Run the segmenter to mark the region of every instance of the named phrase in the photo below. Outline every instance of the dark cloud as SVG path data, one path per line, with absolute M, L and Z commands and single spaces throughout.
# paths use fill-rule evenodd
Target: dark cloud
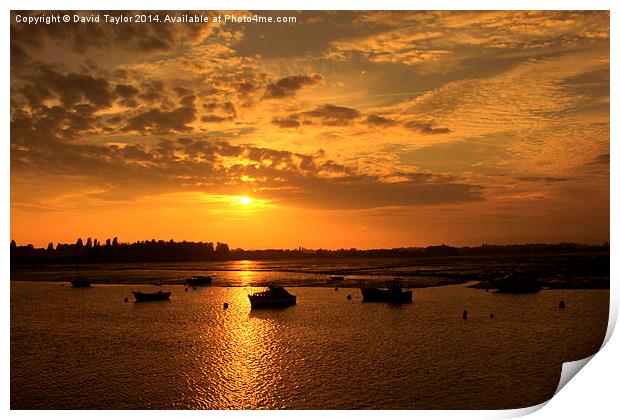
M 101 108 L 106 108 L 112 105 L 113 97 L 108 81 L 102 78 L 83 73 L 61 73 L 51 66 L 34 62 L 29 71 L 21 78 L 13 77 L 12 81 L 15 86 L 14 91 L 20 96 L 26 98 L 29 106 L 35 108 L 42 106 L 45 101 L 51 99 L 57 99 L 65 107 L 69 108 L 79 103 L 85 102 Z
M 41 13 L 26 11 L 13 11 L 11 22 L 11 43 L 26 49 L 35 50 L 42 48 L 47 41 L 58 42 L 67 42 L 71 49 L 81 54 L 93 49 L 104 49 L 113 50 L 118 47 L 125 51 L 133 53 L 153 54 L 174 52 L 179 45 L 197 45 L 210 35 L 220 40 L 220 33 L 224 32 L 227 28 L 216 28 L 212 25 L 207 25 L 199 23 L 186 23 L 179 25 L 148 22 L 137 24 L 109 24 L 103 23 L 95 25 L 82 24 L 30 25 L 17 23 L 14 17 L 18 14 L 22 16 L 37 15 Z M 101 18 L 106 14 L 116 18 L 122 15 L 143 14 L 152 15 L 151 11 L 138 12 L 124 11 L 99 11 Z M 60 14 L 79 15 L 91 15 L 88 11 L 59 11 Z M 185 12 L 169 11 L 168 15 L 180 15 Z M 224 36 L 220 41 L 225 40 L 229 37 Z M 209 15 L 213 12 L 201 12 Z
M 141 134 L 150 133 L 163 134 L 173 132 L 184 132 L 191 131 L 191 127 L 187 125 L 195 120 L 196 116 L 196 109 L 192 106 L 182 106 L 170 111 L 163 111 L 157 108 L 154 108 L 139 114 L 129 119 L 123 130 L 128 132 L 135 131 Z
M 398 124 L 398 122 L 394 120 L 380 116 L 376 114 L 370 114 L 366 119 L 366 121 L 369 125 L 374 126 L 380 126 L 384 127 L 391 126 Z
M 304 87 L 313 85 L 323 81 L 323 77 L 318 74 L 314 74 L 310 75 L 299 75 L 282 78 L 275 82 L 269 83 L 266 87 L 265 98 L 280 98 L 293 97 L 297 91 L 301 90 Z
M 448 127 L 434 127 L 430 122 L 412 120 L 405 123 L 404 126 L 409 129 L 418 132 L 422 134 L 444 134 L 452 132 Z
M 312 155 L 246 145 L 234 145 L 224 141 L 208 141 L 200 138 L 184 137 L 175 140 L 170 138 L 162 139 L 150 146 L 139 144 L 103 146 L 64 142 L 55 130 L 46 132 L 47 126 L 33 126 L 33 120 L 20 112 L 15 112 L 11 121 L 11 162 L 14 173 L 32 176 L 71 177 L 76 176 L 103 191 L 97 198 L 103 199 L 134 198 L 141 195 L 183 191 L 199 191 L 212 194 L 238 194 L 251 188 L 257 191 L 256 196 L 276 202 L 310 208 L 341 209 L 358 209 L 389 206 L 452 203 L 481 199 L 481 188 L 443 175 L 420 173 L 394 173 L 402 181 L 390 182 L 378 176 L 359 174 L 355 168 L 330 161 L 322 151 Z M 158 130 L 164 127 L 155 126 L 153 110 L 131 122 L 143 130 Z M 33 134 L 47 135 L 41 142 L 24 142 Z
M 227 120 L 226 118 L 211 114 L 209 114 L 201 117 L 201 121 L 208 123 L 217 123 L 222 122 Z
M 348 125 L 351 122 L 360 116 L 360 112 L 354 109 L 327 104 L 317 107 L 316 109 L 302 113 L 302 115 L 319 119 L 323 125 L 338 126 Z
M 563 177 L 541 176 L 519 176 L 521 177 L 517 177 L 517 180 L 525 182 L 535 182 L 552 183 L 556 183 L 569 181 L 572 179 L 568 177 Z
M 295 115 L 292 115 L 287 117 L 281 118 L 275 117 L 277 118 L 272 119 L 272 123 L 275 125 L 279 126 L 281 128 L 295 128 L 300 126 L 301 125 L 299 121 Z
M 137 98 L 139 94 L 139 90 L 132 86 L 123 84 L 118 84 L 114 90 L 115 94 L 121 98 L 120 103 L 127 107 L 137 107 L 138 103 Z
M 610 155 L 609 153 L 605 153 L 598 156 L 589 163 L 591 165 L 609 165 L 610 163 Z
M 355 109 L 326 104 L 309 111 L 290 114 L 284 117 L 273 117 L 272 123 L 283 128 L 294 128 L 304 124 L 318 123 L 322 125 L 331 126 L 344 126 L 348 125 L 361 116 L 360 112 Z

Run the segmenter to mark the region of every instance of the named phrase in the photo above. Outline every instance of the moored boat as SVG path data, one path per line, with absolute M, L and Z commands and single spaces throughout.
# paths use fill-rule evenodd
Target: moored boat
M 511 273 L 501 278 L 490 281 L 490 283 L 497 289 L 497 292 L 506 293 L 537 293 L 541 288 L 538 278 L 534 276 L 523 273 Z
M 332 275 L 334 276 L 330 276 L 330 279 L 334 281 L 340 281 L 344 280 L 344 276 L 338 275 Z
M 252 309 L 274 307 L 284 307 L 291 306 L 296 304 L 296 296 L 291 294 L 282 287 L 278 286 L 269 286 L 267 290 L 248 295 Z
M 190 286 L 200 286 L 207 285 L 211 284 L 212 280 L 213 279 L 209 276 L 195 276 L 191 278 L 186 280 L 186 284 Z
M 412 291 L 403 291 L 401 282 L 396 280 L 388 283 L 387 289 L 364 287 L 361 288 L 362 296 L 364 302 L 383 302 L 399 304 L 400 303 L 412 303 Z
M 131 291 L 137 301 L 135 302 L 139 302 L 156 301 L 169 300 L 172 292 L 165 292 L 160 290 L 160 291 L 152 293 L 148 293 L 137 291 Z
M 87 288 L 91 287 L 91 282 L 88 280 L 83 278 L 79 278 L 78 276 L 78 278 L 71 281 L 71 283 L 72 287 L 81 288 Z

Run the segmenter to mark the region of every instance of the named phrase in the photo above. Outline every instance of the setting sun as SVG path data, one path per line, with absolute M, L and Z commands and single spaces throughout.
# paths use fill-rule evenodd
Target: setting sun
M 242 196 L 240 197 L 239 198 L 239 202 L 244 205 L 248 205 L 251 204 L 252 200 L 252 199 L 246 196 Z

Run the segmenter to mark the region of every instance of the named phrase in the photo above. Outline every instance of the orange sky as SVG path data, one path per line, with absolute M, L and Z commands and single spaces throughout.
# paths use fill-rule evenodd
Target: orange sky
M 283 247 L 366 248 L 428 245 L 573 241 L 595 243 L 609 242 L 609 14 L 605 12 L 288 12 L 279 14 L 298 18 L 295 24 L 150 24 L 136 25 L 74 24 L 30 25 L 15 23 L 16 11 L 11 15 L 11 236 L 19 243 L 75 242 L 78 237 L 108 238 L 118 236 L 121 241 L 161 239 L 228 242 L 232 247 L 255 248 Z

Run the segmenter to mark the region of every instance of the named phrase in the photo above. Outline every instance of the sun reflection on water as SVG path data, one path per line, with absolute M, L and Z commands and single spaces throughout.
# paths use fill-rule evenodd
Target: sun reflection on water
M 242 260 L 236 262 L 233 267 L 234 272 L 240 284 L 245 287 L 249 286 L 255 278 L 254 270 L 256 269 L 257 265 L 256 261 L 246 260 Z
M 217 357 L 204 359 L 200 377 L 191 385 L 195 393 L 193 400 L 197 401 L 198 408 L 239 409 L 278 408 L 278 393 L 276 389 L 281 378 L 281 356 L 285 354 L 278 339 L 278 323 L 270 317 L 270 311 L 265 311 L 259 316 L 253 315 L 250 311 L 248 295 L 262 289 L 253 287 L 227 288 L 225 299 L 229 306 L 227 310 L 220 313 L 217 322 L 224 333 L 215 337 L 205 333 L 201 338 L 206 346 L 215 346 Z M 196 383 L 209 383 L 208 387 L 197 387 Z

